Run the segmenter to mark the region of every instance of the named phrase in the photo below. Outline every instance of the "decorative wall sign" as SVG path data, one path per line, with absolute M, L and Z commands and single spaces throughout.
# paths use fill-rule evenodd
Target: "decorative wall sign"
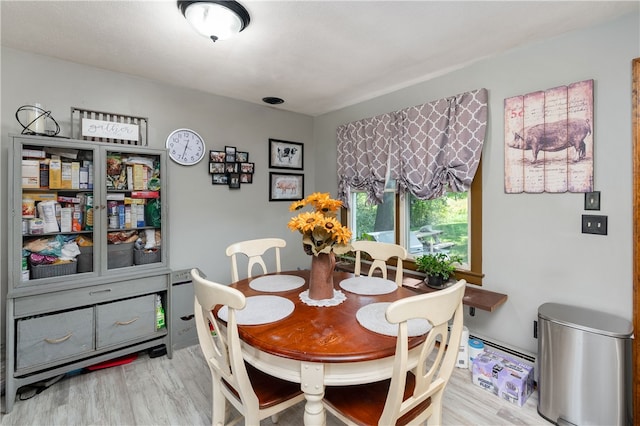
M 209 151 L 209 172 L 212 176 L 212 185 L 225 185 L 232 189 L 240 189 L 242 183 L 249 184 L 253 183 L 254 163 L 248 162 L 249 158 L 249 153 L 244 151 L 237 151 L 235 147 L 226 146 L 224 150 L 213 150 Z
M 108 121 L 83 118 L 81 121 L 81 133 L 83 137 L 92 138 L 107 138 L 124 140 L 129 141 L 138 141 L 139 137 L 139 125 L 135 124 L 112 122 Z
M 269 195 L 269 201 L 294 201 L 304 199 L 304 174 L 282 173 L 278 173 L 270 172 L 270 182 L 269 186 L 270 190 Z
M 303 143 L 292 142 L 274 139 L 269 139 L 269 168 L 293 169 L 302 170 L 303 168 Z
M 593 132 L 593 80 L 586 80 L 568 85 L 508 98 L 504 100 L 505 162 L 505 193 L 536 193 L 589 192 L 593 190 L 593 149 L 594 145 Z
M 147 145 L 148 125 L 148 119 L 144 117 L 138 117 L 122 114 L 83 109 L 75 107 L 71 107 L 71 138 L 102 142 L 107 142 L 131 145 Z

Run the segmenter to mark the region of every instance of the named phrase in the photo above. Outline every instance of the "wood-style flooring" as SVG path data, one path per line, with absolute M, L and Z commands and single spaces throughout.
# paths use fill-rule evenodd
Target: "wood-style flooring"
M 64 378 L 31 399 L 15 402 L 12 412 L 1 417 L 0 425 L 83 425 L 211 425 L 211 376 L 202 356 L 199 346 L 195 345 L 175 351 L 172 360 L 165 356 L 153 358 L 141 353 L 136 361 L 128 364 Z M 516 406 L 476 386 L 471 383 L 470 371 L 456 368 L 445 393 L 443 420 L 443 425 L 551 425 L 537 414 L 537 393 L 532 394 L 523 407 Z M 278 426 L 298 426 L 303 424 L 303 402 L 281 414 Z M 327 425 L 336 426 L 342 424 L 334 417 L 327 413 Z M 264 419 L 261 426 L 273 425 L 270 419 Z

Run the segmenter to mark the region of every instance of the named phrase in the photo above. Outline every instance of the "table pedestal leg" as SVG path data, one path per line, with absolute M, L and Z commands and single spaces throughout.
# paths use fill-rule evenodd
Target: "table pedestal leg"
M 322 400 L 324 396 L 324 370 L 322 364 L 303 362 L 301 366 L 301 389 L 304 393 L 306 401 L 304 416 L 304 426 L 322 426 L 326 425 L 326 415 Z

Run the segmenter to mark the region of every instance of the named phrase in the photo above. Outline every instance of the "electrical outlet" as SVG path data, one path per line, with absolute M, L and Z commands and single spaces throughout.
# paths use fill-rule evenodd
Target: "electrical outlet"
M 599 215 L 582 215 L 582 233 L 603 235 L 607 235 L 607 216 Z

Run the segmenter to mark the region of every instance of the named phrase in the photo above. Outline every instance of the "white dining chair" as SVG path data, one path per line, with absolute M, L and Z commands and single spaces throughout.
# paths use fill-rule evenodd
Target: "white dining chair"
M 353 425 L 394 425 L 421 424 L 427 421 L 427 425 L 440 425 L 442 418 L 442 400 L 444 391 L 455 366 L 457 359 L 463 327 L 463 300 L 466 284 L 466 280 L 461 280 L 449 288 L 433 292 L 405 298 L 392 303 L 386 310 L 386 318 L 389 323 L 398 324 L 398 335 L 391 379 L 370 384 L 349 386 L 327 386 L 323 403 L 328 410 L 346 424 Z M 408 363 L 408 321 L 417 318 L 428 320 L 433 327 L 420 347 L 417 366 L 412 371 Z
M 271 416 L 273 422 L 277 423 L 277 414 L 303 400 L 304 396 L 298 384 L 271 376 L 255 368 L 243 360 L 236 319 L 236 311 L 245 308 L 246 298 L 240 291 L 228 286 L 212 282 L 201 277 L 197 269 L 192 269 L 191 274 L 194 284 L 194 314 L 199 343 L 211 372 L 212 380 L 212 425 L 225 425 L 227 399 L 244 417 L 244 425 L 259 425 L 261 419 Z M 213 314 L 213 309 L 218 305 L 227 306 L 228 312 L 226 327 L 222 326 Z M 240 419 L 234 419 L 233 424 Z
M 403 277 L 403 260 L 406 260 L 408 254 L 405 248 L 396 244 L 362 240 L 360 241 L 355 241 L 351 243 L 353 249 L 355 253 L 355 264 L 354 273 L 357 277 L 361 275 L 361 270 L 362 252 L 367 253 L 371 258 L 372 262 L 368 274 L 369 276 L 373 276 L 375 270 L 380 269 L 383 279 L 387 279 L 387 261 L 392 258 L 397 258 L 395 280 L 396 284 L 401 288 Z
M 253 268 L 255 264 L 260 266 L 263 274 L 267 273 L 268 269 L 262 256 L 272 247 L 275 251 L 275 272 L 281 272 L 280 253 L 280 249 L 286 247 L 286 241 L 279 238 L 261 238 L 263 239 L 246 240 L 229 245 L 226 249 L 226 255 L 231 257 L 232 269 L 232 282 L 239 281 L 238 266 L 238 262 L 237 255 L 242 254 L 248 258 L 248 278 L 252 277 Z

